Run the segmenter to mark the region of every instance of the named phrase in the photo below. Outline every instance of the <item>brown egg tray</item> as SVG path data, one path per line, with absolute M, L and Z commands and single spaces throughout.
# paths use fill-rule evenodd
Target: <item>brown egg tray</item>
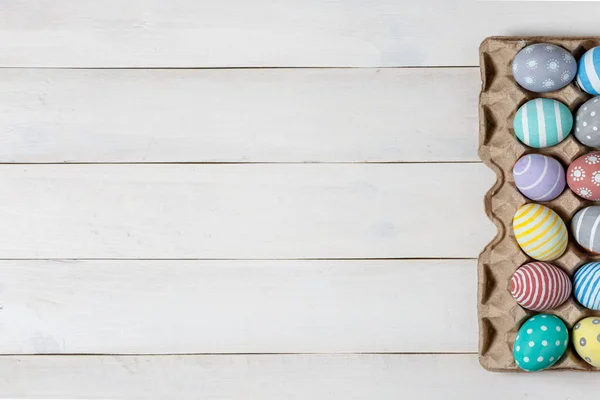
M 480 134 L 479 155 L 483 162 L 496 173 L 497 181 L 484 197 L 486 213 L 497 227 L 497 235 L 480 254 L 478 268 L 479 359 L 484 368 L 494 371 L 520 371 L 513 360 L 512 346 L 519 327 L 528 317 L 537 313 L 522 308 L 515 301 L 509 292 L 509 281 L 515 270 L 523 264 L 532 261 L 518 246 L 512 230 L 512 219 L 517 209 L 529 201 L 515 188 L 512 171 L 515 162 L 525 154 L 534 152 L 551 156 L 560 161 L 565 168 L 576 158 L 592 150 L 578 142 L 572 133 L 564 141 L 553 147 L 542 149 L 533 149 L 524 145 L 516 138 L 513 128 L 513 118 L 519 107 L 527 101 L 540 97 L 556 99 L 568 106 L 572 112 L 592 96 L 579 89 L 574 81 L 562 90 L 546 93 L 534 93 L 521 88 L 512 77 L 511 62 L 520 49 L 534 43 L 549 43 L 564 47 L 578 59 L 591 47 L 600 46 L 600 37 L 490 37 L 483 41 L 480 47 L 480 65 L 482 84 L 479 106 L 479 124 Z M 569 229 L 569 244 L 565 253 L 552 263 L 562 268 L 571 278 L 578 267 L 589 261 L 600 260 L 600 256 L 590 254 L 577 245 L 570 231 L 570 221 L 576 211 L 594 203 L 577 197 L 568 187 L 556 200 L 542 203 L 558 213 Z M 582 307 L 572 297 L 560 307 L 546 312 L 560 317 L 570 329 L 581 318 L 600 314 Z M 578 357 L 570 345 L 564 357 L 550 369 L 562 370 L 599 371 Z

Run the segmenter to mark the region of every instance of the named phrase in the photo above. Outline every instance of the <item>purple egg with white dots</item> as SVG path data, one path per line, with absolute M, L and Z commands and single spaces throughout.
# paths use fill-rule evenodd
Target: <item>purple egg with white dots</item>
M 566 183 L 564 167 L 557 160 L 551 157 L 539 154 L 528 154 L 519 159 L 513 168 L 513 175 L 515 184 L 519 191 L 526 197 L 534 201 L 551 201 L 560 195 L 565 188 Z

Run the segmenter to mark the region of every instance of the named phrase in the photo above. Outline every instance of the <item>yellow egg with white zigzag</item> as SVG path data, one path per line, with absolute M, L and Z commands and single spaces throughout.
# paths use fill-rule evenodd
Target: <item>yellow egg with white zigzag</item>
M 537 260 L 544 261 L 549 261 L 557 259 L 565 252 L 568 241 L 568 233 L 564 222 L 552 209 L 539 204 L 531 203 L 521 206 L 517 211 L 513 219 L 513 230 L 517 241 L 522 250 L 531 257 Z

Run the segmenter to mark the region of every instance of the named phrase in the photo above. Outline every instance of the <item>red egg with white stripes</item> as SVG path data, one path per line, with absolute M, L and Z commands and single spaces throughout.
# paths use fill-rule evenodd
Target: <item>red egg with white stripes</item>
M 517 303 L 524 308 L 534 311 L 543 311 L 552 309 L 557 307 L 564 303 L 569 297 L 571 293 L 572 285 L 568 276 L 564 271 L 550 263 L 542 262 L 532 262 L 522 266 L 516 270 L 511 279 L 510 284 L 510 290 Z

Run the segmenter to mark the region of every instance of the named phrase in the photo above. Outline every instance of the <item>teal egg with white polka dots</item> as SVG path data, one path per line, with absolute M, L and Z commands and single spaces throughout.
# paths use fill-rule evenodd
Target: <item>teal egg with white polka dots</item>
M 569 334 L 566 326 L 560 318 L 549 314 L 539 314 L 530 318 L 520 327 L 513 346 L 513 353 L 515 361 L 518 367 L 526 371 L 539 371 L 551 367 L 562 357 L 566 350 L 569 339 Z

